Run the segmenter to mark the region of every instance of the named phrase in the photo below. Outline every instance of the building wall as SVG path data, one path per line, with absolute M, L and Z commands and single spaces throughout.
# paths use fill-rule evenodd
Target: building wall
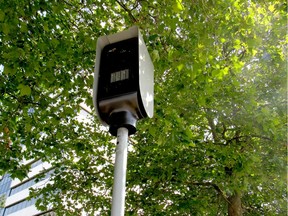
M 10 189 L 11 184 L 12 180 L 9 175 L 5 174 L 7 175 L 2 176 L 0 179 L 0 197 L 5 196 L 3 197 L 7 197 L 9 195 Z M 2 216 L 4 212 L 5 209 L 4 208 L 0 208 L 0 216 Z
M 35 205 L 36 199 L 27 200 L 27 198 L 29 195 L 29 188 L 40 188 L 44 186 L 48 181 L 49 183 L 49 178 L 51 174 L 51 165 L 47 163 L 44 163 L 40 161 L 36 161 L 31 164 L 31 170 L 28 174 L 28 177 L 21 181 L 17 179 L 12 180 L 9 175 L 5 175 L 0 182 L 0 197 L 2 193 L 6 197 L 5 208 L 0 209 L 0 216 L 26 216 L 39 215 L 42 213 L 36 209 Z M 43 171 L 45 172 L 45 176 L 40 181 L 36 183 L 36 176 Z M 28 161 L 24 163 L 30 163 Z

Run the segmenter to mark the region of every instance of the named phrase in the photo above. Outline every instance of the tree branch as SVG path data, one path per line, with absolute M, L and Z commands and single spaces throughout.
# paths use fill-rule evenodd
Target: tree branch
M 127 12 L 129 16 L 133 21 L 134 23 L 138 21 L 137 20 L 133 15 L 131 12 L 132 11 L 128 9 L 125 4 L 118 0 L 115 1 Z
M 220 188 L 219 186 L 214 183 L 210 182 L 191 182 L 190 184 L 197 186 L 201 186 L 212 187 L 221 195 L 228 204 L 230 204 L 229 200 L 228 199 L 224 193 Z
M 218 138 L 216 131 L 216 126 L 215 126 L 213 118 L 211 116 L 212 113 L 210 109 L 208 107 L 206 110 L 206 117 L 208 121 L 208 123 L 211 129 L 212 137 L 213 135 L 213 140 L 217 142 Z
M 256 138 L 265 139 L 265 140 L 274 141 L 270 138 L 265 136 L 253 134 L 246 137 Z

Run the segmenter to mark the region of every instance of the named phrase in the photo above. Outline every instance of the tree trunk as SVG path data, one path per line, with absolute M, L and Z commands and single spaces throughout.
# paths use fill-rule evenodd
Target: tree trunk
M 239 193 L 235 192 L 235 194 L 234 194 L 228 198 L 229 203 L 228 206 L 228 216 L 242 216 L 242 212 L 241 197 Z

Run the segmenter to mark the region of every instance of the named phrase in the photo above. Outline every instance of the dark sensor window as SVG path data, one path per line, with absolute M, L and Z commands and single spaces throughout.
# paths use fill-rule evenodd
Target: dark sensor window
M 102 51 L 100 63 L 99 79 L 98 86 L 98 99 L 101 100 L 110 98 L 126 94 L 137 91 L 139 83 L 139 79 L 138 42 L 138 38 L 136 37 L 130 39 L 107 45 Z

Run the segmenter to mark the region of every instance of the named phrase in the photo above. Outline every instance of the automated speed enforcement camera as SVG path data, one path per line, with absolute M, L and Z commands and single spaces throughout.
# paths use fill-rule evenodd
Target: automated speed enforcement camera
M 138 27 L 134 26 L 122 32 L 110 35 L 100 37 L 97 42 L 96 59 L 93 91 L 93 102 L 101 122 L 105 125 L 109 125 L 109 130 L 112 135 L 116 136 L 118 127 L 126 127 L 129 131 L 129 135 L 136 133 L 136 122 L 140 119 L 153 116 L 154 98 L 154 68 L 150 57 Z

